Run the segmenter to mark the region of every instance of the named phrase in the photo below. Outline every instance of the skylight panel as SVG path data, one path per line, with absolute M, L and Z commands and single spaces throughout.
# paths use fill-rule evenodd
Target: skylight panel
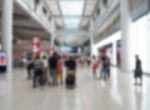
M 71 15 L 76 15 L 74 16 L 78 15 L 82 15 L 84 6 L 84 0 L 73 0 L 75 1 L 71 0 L 61 0 L 59 1 L 61 12 L 62 10 L 62 15 L 65 15 L 63 16 L 68 15 L 66 16 Z
M 80 22 L 81 22 L 81 18 L 80 17 L 78 18 L 68 18 L 64 17 L 65 28 L 70 29 L 75 29 L 79 28 Z

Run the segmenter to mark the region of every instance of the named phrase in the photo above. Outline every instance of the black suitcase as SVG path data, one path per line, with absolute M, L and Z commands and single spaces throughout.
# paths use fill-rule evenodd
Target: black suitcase
M 75 86 L 75 76 L 67 76 L 66 81 L 66 87 L 69 88 L 74 88 Z

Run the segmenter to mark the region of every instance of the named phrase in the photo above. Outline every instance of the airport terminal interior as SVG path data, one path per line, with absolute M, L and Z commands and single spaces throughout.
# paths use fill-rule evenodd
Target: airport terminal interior
M 150 29 L 150 0 L 0 0 L 0 110 L 150 110 Z

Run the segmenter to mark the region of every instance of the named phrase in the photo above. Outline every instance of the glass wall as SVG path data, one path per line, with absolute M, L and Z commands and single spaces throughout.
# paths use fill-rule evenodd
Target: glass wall
M 132 36 L 134 37 L 133 46 L 130 48 L 134 48 L 135 52 L 133 52 L 133 55 L 138 54 L 140 57 L 142 61 L 143 71 L 149 73 L 150 75 L 150 14 L 149 14 L 145 16 L 136 21 L 133 22 L 132 27 Z M 121 40 L 121 31 L 119 31 L 117 32 L 103 40 L 96 44 L 95 43 L 94 49 L 93 47 L 94 53 L 92 54 L 97 54 L 97 52 L 98 48 L 99 48 L 110 43 L 117 42 L 119 40 Z
M 150 15 L 147 15 L 138 20 L 133 23 L 133 27 L 132 28 L 133 34 L 135 38 L 134 38 L 135 40 L 133 44 L 135 44 L 134 46 L 135 50 L 135 54 L 138 54 L 140 57 L 142 61 L 143 70 L 146 72 L 149 72 L 150 74 L 150 67 L 149 69 L 150 63 L 150 17 L 149 17 Z

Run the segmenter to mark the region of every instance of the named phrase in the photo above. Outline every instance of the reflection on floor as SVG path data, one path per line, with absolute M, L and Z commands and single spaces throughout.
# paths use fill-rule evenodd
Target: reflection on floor
M 6 94 L 5 91 L 6 93 L 6 88 L 3 87 L 6 86 L 6 75 L 2 73 L 0 73 L 0 110 L 6 109 L 6 107 L 5 107 L 7 102 L 6 101 Z M 4 91 L 4 89 L 5 89 L 5 90 Z
M 77 72 L 77 88 L 73 90 L 69 90 L 64 87 L 66 86 L 54 87 L 47 87 L 34 89 L 33 90 L 31 81 L 27 81 L 26 78 L 26 71 L 24 70 L 15 70 L 14 76 L 13 103 L 14 109 L 12 110 L 150 110 L 150 78 L 148 77 L 144 77 L 143 87 L 135 87 L 133 84 L 133 75 L 129 73 L 124 73 L 112 67 L 111 74 L 112 72 L 111 79 L 105 82 L 101 81 L 98 79 L 94 79 L 90 70 L 86 69 L 79 69 Z

